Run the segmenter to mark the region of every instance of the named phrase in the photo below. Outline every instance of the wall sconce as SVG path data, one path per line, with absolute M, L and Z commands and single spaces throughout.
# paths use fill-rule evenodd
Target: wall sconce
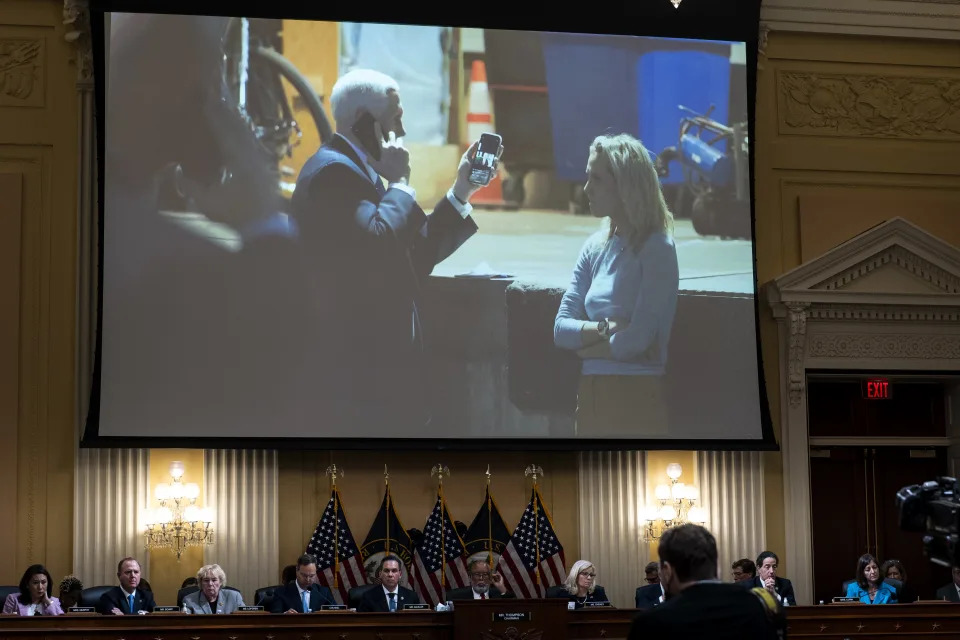
M 646 505 L 643 511 L 643 537 L 645 542 L 652 542 L 659 539 L 668 528 L 690 522 L 703 525 L 707 518 L 706 510 L 697 505 L 700 495 L 697 487 L 679 482 L 682 472 L 682 466 L 677 463 L 672 463 L 667 466 L 666 473 L 672 484 L 661 484 L 656 487 L 654 493 L 657 505 Z
M 179 563 L 182 553 L 187 547 L 213 544 L 214 532 L 212 527 L 213 509 L 209 507 L 199 508 L 195 503 L 200 494 L 200 487 L 195 483 L 184 484 L 182 480 L 185 470 L 183 463 L 175 460 L 170 466 L 171 483 L 160 483 L 155 488 L 155 495 L 160 507 L 148 511 L 145 517 L 145 550 L 169 548 L 175 552 Z

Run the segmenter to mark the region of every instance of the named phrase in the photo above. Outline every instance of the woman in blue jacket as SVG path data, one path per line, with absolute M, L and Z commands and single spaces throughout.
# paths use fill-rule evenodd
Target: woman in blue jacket
M 897 596 L 894 588 L 883 581 L 877 561 L 871 554 L 864 554 L 859 559 L 857 565 L 856 581 L 849 584 L 847 589 L 846 598 L 857 598 L 862 602 L 868 604 L 892 604 L 897 602 Z

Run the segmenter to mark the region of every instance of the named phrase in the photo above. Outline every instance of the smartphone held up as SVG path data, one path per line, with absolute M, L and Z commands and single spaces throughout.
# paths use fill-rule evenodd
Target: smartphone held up
M 485 186 L 489 184 L 493 178 L 497 169 L 497 163 L 502 152 L 502 137 L 493 133 L 483 133 L 480 137 L 476 153 L 472 161 L 469 181 L 476 185 Z

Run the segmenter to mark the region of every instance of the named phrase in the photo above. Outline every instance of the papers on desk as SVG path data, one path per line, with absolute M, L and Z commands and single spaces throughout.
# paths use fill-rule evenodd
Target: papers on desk
M 508 278 L 512 277 L 512 274 L 501 273 L 493 269 L 487 262 L 483 261 L 466 273 L 456 274 L 455 277 L 460 278 L 487 279 L 504 278 Z

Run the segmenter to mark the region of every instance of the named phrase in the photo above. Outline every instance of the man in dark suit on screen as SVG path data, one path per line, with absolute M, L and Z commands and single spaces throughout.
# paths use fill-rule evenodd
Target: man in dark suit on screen
M 381 582 L 364 593 L 356 610 L 362 612 L 390 612 L 402 610 L 405 604 L 420 604 L 421 601 L 415 592 L 399 585 L 401 574 L 401 561 L 396 555 L 388 554 L 382 558 L 377 573 Z
M 296 563 L 296 579 L 288 583 L 281 589 L 275 590 L 270 610 L 274 613 L 308 613 L 321 610 L 322 605 L 338 605 L 328 587 L 317 584 L 317 559 L 311 554 L 302 554 Z
M 151 591 L 139 588 L 141 581 L 141 570 L 140 563 L 135 558 L 129 557 L 119 561 L 117 574 L 120 585 L 109 590 L 102 595 L 96 608 L 99 613 L 106 615 L 135 615 L 141 612 L 147 613 L 152 611 L 156 605 Z
M 386 423 L 376 435 L 404 433 L 404 427 L 416 429 L 429 421 L 425 358 L 419 308 L 421 287 L 436 265 L 457 250 L 477 230 L 468 200 L 480 187 L 469 182 L 471 158 L 476 154 L 476 142 L 460 159 L 454 184 L 427 215 L 419 205 L 412 187 L 409 152 L 403 145 L 403 113 L 398 86 L 392 78 L 374 70 L 356 69 L 342 76 L 332 88 L 331 102 L 337 133 L 303 165 L 292 199 L 292 209 L 310 265 L 316 304 L 320 306 L 322 334 L 329 337 L 317 357 L 325 366 L 317 385 L 319 410 L 349 430 L 351 426 Z
M 785 638 L 786 620 L 780 603 L 765 589 L 745 589 L 739 585 L 721 582 L 718 578 L 718 557 L 715 537 L 701 525 L 686 524 L 666 530 L 660 540 L 658 550 L 660 561 L 660 579 L 666 593 L 666 601 L 634 618 L 628 638 L 632 640 L 647 638 L 668 638 L 672 640 L 781 640 Z

